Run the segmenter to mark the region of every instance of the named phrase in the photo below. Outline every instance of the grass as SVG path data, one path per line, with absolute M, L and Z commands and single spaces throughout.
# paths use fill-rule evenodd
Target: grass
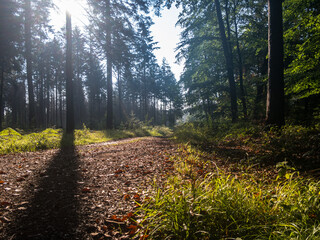
M 166 186 L 161 188 L 156 186 L 152 195 L 139 209 L 139 213 L 142 218 L 140 234 L 148 235 L 150 239 L 259 239 L 320 239 L 320 182 L 300 177 L 299 174 L 285 164 L 279 164 L 277 170 L 262 174 L 254 171 L 249 166 L 231 174 L 224 170 L 217 168 L 215 164 L 203 160 L 204 153 L 198 151 L 186 145 L 181 149 L 179 154 L 171 159 L 175 164 L 176 173 L 169 178 Z
M 248 160 L 265 165 L 269 164 L 274 165 L 278 162 L 282 162 L 287 161 L 291 165 L 299 169 L 303 168 L 308 169 L 320 168 L 320 125 L 308 127 L 293 125 L 287 125 L 280 129 L 274 128 L 267 130 L 262 126 L 245 123 L 231 124 L 220 124 L 213 126 L 202 125 L 193 123 L 187 123 L 187 124 L 177 127 L 174 134 L 177 141 L 181 143 L 187 142 L 194 146 L 196 146 L 203 150 L 216 154 L 221 158 L 229 158 L 239 160 Z
M 136 234 L 143 238 L 148 235 L 148 239 L 175 239 L 179 240 L 208 239 L 220 240 L 231 239 L 294 239 L 298 240 L 313 239 L 320 239 L 320 182 L 315 178 L 311 177 L 310 173 L 316 173 L 316 168 L 320 168 L 319 160 L 320 152 L 320 127 L 286 126 L 281 129 L 272 128 L 267 130 L 260 126 L 243 123 L 231 125 L 224 124 L 209 126 L 202 124 L 188 123 L 176 128 L 174 134 L 175 139 L 182 145 L 178 154 L 170 159 L 176 168 L 169 177 L 164 187 L 155 185 L 146 201 L 141 204 L 137 213 L 141 230 Z
M 63 132 L 63 129 L 55 129 L 49 128 L 40 132 L 26 134 L 21 130 L 15 130 L 11 128 L 8 128 L 0 132 L 0 154 L 5 154 L 17 152 L 33 151 L 49 149 L 60 148 Z M 86 128 L 79 130 L 75 130 L 74 135 L 74 145 L 84 145 L 103 142 L 127 138 L 150 136 L 162 136 L 166 137 L 172 134 L 171 130 L 165 127 L 155 127 L 141 126 L 143 127 L 127 130 L 119 130 L 97 131 L 90 130 Z M 62 142 L 62 144 L 70 145 L 68 138 Z

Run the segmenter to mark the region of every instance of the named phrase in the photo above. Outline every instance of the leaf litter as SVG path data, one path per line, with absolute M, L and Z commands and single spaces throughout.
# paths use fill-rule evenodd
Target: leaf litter
M 140 239 L 134 236 L 139 227 L 134 212 L 139 203 L 149 198 L 148 194 L 152 189 L 153 182 L 160 186 L 166 179 L 166 175 L 173 172 L 173 163 L 167 159 L 178 153 L 177 146 L 167 139 L 150 137 L 130 140 L 124 140 L 115 142 L 76 147 L 75 149 L 59 150 L 51 150 L 29 153 L 10 154 L 0 156 L 0 239 L 117 239 Z

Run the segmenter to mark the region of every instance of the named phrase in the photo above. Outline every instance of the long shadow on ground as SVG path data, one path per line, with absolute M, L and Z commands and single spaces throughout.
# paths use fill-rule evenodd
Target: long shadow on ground
M 58 153 L 52 159 L 45 172 L 41 176 L 38 186 L 34 191 L 34 195 L 28 205 L 29 207 L 22 213 L 18 211 L 15 215 L 15 220 L 9 228 L 9 232 L 11 239 L 22 240 L 45 240 L 79 239 L 76 229 L 78 227 L 80 215 L 79 204 L 78 181 L 80 180 L 80 175 L 78 171 L 79 165 L 79 160 L 73 145 L 74 135 L 64 135 L 61 143 L 69 142 L 68 146 L 62 147 Z

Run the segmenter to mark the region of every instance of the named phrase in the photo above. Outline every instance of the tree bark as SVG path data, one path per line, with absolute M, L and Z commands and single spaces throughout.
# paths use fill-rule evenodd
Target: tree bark
M 66 132 L 69 134 L 73 133 L 74 129 L 74 121 L 73 90 L 73 83 L 72 79 L 73 79 L 72 57 L 72 33 L 71 16 L 69 12 L 67 12 L 66 15 L 66 33 L 67 41 L 66 62 L 66 108 L 67 106 L 66 113 Z
M 244 119 L 247 119 L 247 109 L 245 92 L 243 82 L 243 66 L 242 55 L 240 49 L 239 39 L 238 30 L 238 24 L 236 18 L 236 13 L 234 10 L 235 22 L 235 34 L 236 40 L 237 52 L 239 60 L 239 76 L 240 88 L 240 92 L 241 96 L 240 96 L 242 104 L 243 109 Z
M 268 66 L 268 85 L 267 100 L 266 119 L 266 123 L 270 125 L 276 125 L 280 127 L 285 124 L 284 111 L 284 74 L 283 51 L 283 32 L 282 1 L 278 0 L 268 0 L 268 25 L 269 29 L 268 34 L 268 47 L 269 51 Z
M 106 32 L 106 45 L 107 65 L 107 124 L 106 128 L 108 129 L 112 129 L 113 127 L 113 97 L 112 76 L 112 65 L 111 42 L 111 17 L 110 0 L 106 0 L 106 23 L 107 27 Z
M 32 52 L 31 35 L 31 22 L 32 18 L 31 11 L 31 0 L 26 0 L 25 3 L 25 55 L 26 59 L 27 77 L 28 90 L 29 110 L 29 127 L 31 128 L 35 127 L 35 112 L 34 93 L 33 89 L 32 68 L 32 55 L 31 50 Z
M 119 123 L 120 123 L 124 120 L 123 117 L 123 113 L 122 96 L 122 90 L 121 73 L 121 67 L 119 67 L 118 70 L 118 87 L 119 103 Z
M 4 78 L 4 69 L 3 64 L 2 62 L 0 77 L 0 132 L 2 129 L 3 113 L 3 94 Z
M 222 17 L 221 9 L 219 0 L 215 0 L 217 16 L 218 17 L 219 29 L 225 58 L 229 84 L 230 91 L 231 105 L 231 112 L 232 122 L 236 122 L 238 119 L 238 112 L 237 101 L 236 86 L 234 78 L 234 72 L 233 65 L 232 52 L 230 52 L 230 50 L 228 42 L 226 37 L 225 28 Z

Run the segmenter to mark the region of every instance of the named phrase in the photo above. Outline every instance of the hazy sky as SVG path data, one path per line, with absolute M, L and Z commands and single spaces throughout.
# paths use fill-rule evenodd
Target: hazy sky
M 178 81 L 183 68 L 183 64 L 176 64 L 175 55 L 176 55 L 175 50 L 176 47 L 179 42 L 179 35 L 182 30 L 178 27 L 174 27 L 178 19 L 179 10 L 173 7 L 169 10 L 166 9 L 162 11 L 161 17 L 157 17 L 152 14 L 152 17 L 155 24 L 151 28 L 152 33 L 155 42 L 158 42 L 159 49 L 154 52 L 158 60 L 158 63 L 161 64 L 163 58 L 165 57 L 170 65 Z M 60 11 L 53 11 L 51 15 L 52 17 L 52 22 L 56 27 L 56 29 L 60 29 L 65 23 L 65 10 L 67 6 L 70 10 L 71 8 L 72 16 L 72 22 L 73 26 L 77 25 L 77 26 L 81 27 L 89 22 L 87 20 L 84 16 L 84 12 L 83 7 L 85 1 L 81 0 L 54 0 L 57 6 L 61 7 Z M 66 6 L 65 4 L 66 2 L 70 3 Z
M 150 28 L 154 37 L 154 42 L 158 42 L 158 46 L 160 49 L 155 51 L 155 54 L 160 64 L 163 58 L 165 57 L 170 65 L 178 81 L 183 68 L 183 62 L 179 65 L 174 62 L 176 62 L 175 57 L 176 53 L 175 50 L 179 42 L 181 29 L 179 26 L 175 27 L 175 25 L 178 20 L 179 10 L 174 7 L 170 8 L 172 9 L 167 9 L 163 10 L 161 17 L 153 16 L 153 20 L 155 24 Z

